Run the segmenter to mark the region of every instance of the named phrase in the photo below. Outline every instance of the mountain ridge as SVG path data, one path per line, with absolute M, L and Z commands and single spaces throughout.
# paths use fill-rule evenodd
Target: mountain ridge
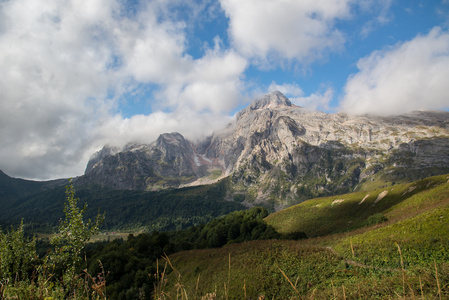
M 351 191 L 376 177 L 388 176 L 390 181 L 407 179 L 412 180 L 449 172 L 449 112 L 435 111 L 417 111 L 395 116 L 381 116 L 369 115 L 353 116 L 342 113 L 332 114 L 308 110 L 293 104 L 280 91 L 274 91 L 255 100 L 247 107 L 236 114 L 236 118 L 225 128 L 196 143 L 187 140 L 179 133 L 163 133 L 155 142 L 148 144 L 129 144 L 120 150 L 105 148 L 93 155 L 84 175 L 77 179 L 79 183 L 93 182 L 115 188 L 153 190 L 211 183 L 228 176 L 232 177 L 234 195 L 243 193 L 247 196 L 244 204 L 250 207 L 261 203 L 277 210 L 309 198 Z

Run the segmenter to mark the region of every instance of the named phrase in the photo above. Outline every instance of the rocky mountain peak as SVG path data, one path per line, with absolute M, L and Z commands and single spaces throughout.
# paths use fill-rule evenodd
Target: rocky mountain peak
M 103 158 L 114 155 L 122 150 L 118 147 L 111 146 L 109 145 L 105 145 L 102 149 L 93 154 L 90 158 L 86 168 L 85 173 L 89 173 Z
M 156 145 L 158 146 L 165 145 L 179 146 L 185 144 L 186 142 L 185 138 L 179 133 L 177 132 L 173 132 L 171 133 L 164 133 L 160 135 L 156 141 Z
M 197 143 L 190 142 L 177 132 L 161 134 L 156 141 L 149 144 L 131 144 L 120 151 L 107 147 L 92 156 L 82 180 L 87 183 L 95 183 L 114 188 L 151 190 L 209 183 L 229 175 L 235 194 L 249 194 L 245 204 L 249 206 L 260 203 L 273 204 L 275 210 L 309 198 L 338 193 L 342 194 L 375 180 L 401 180 L 405 178 L 416 179 L 449 172 L 449 112 L 431 111 L 421 111 L 395 116 L 354 116 L 305 110 L 293 104 L 279 91 L 274 91 L 255 100 L 246 108 L 237 114 L 237 118 L 224 129 Z
M 250 104 L 249 108 L 252 110 L 267 108 L 290 107 L 292 105 L 289 99 L 284 95 L 280 92 L 276 90 L 276 91 L 271 92 L 255 100 Z
M 292 107 L 292 104 L 288 98 L 280 92 L 276 90 L 265 95 L 252 101 L 250 105 L 238 113 L 236 117 L 237 120 L 241 118 L 244 115 L 253 111 L 264 109 L 272 109 L 287 108 Z

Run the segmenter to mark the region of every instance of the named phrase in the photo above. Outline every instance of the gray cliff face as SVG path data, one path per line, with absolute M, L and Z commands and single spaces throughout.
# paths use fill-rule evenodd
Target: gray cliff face
M 82 183 L 97 183 L 101 185 L 119 189 L 131 189 L 148 190 L 173 187 L 196 179 L 195 171 L 197 166 L 193 163 L 194 152 L 192 146 L 180 133 L 166 133 L 159 136 L 156 141 L 148 145 L 142 144 L 128 144 L 120 151 L 110 151 L 109 148 L 103 148 L 100 152 L 95 154 L 89 162 L 84 176 L 78 180 Z
M 398 116 L 384 117 L 366 115 L 362 116 L 351 116 L 344 114 L 330 114 L 308 110 L 294 105 L 280 92 L 275 91 L 256 100 L 236 115 L 236 119 L 224 129 L 196 144 L 186 141 L 180 133 L 163 134 L 154 143 L 147 145 L 129 145 L 121 151 L 107 148 L 94 155 L 86 168 L 85 178 L 103 185 L 119 188 L 136 189 L 155 189 L 208 183 L 230 175 L 234 192 L 246 195 L 245 202 L 248 206 L 261 204 L 278 209 L 312 197 L 349 192 L 370 181 L 388 179 L 394 180 L 413 179 L 449 172 L 449 113 L 438 111 L 419 111 Z
M 89 173 L 93 168 L 105 158 L 109 156 L 111 156 L 121 151 L 121 149 L 117 147 L 113 147 L 106 145 L 99 151 L 93 154 L 90 158 L 86 168 L 85 173 Z

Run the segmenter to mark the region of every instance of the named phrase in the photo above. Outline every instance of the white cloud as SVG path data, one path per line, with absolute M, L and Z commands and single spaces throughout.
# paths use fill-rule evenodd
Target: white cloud
M 344 39 L 341 33 L 333 26 L 336 19 L 349 17 L 349 0 L 328 1 L 324 0 L 304 0 L 300 1 L 292 0 L 277 1 L 265 0 L 248 0 L 244 1 L 232 0 L 220 0 L 221 4 L 230 20 L 229 33 L 235 48 L 244 55 L 250 58 L 254 58 L 262 65 L 286 60 L 294 60 L 304 63 L 319 58 L 324 51 L 335 51 L 342 47 Z
M 289 84 L 285 83 L 280 85 L 273 81 L 269 87 L 267 92 L 271 92 L 275 90 L 278 90 L 289 98 L 292 97 L 296 98 L 297 97 L 303 96 L 304 93 L 300 86 L 296 84 Z
M 188 108 L 198 111 L 209 111 L 215 114 L 223 113 L 227 113 L 238 104 L 242 86 L 241 77 L 247 65 L 246 60 L 231 50 L 222 50 L 218 42 L 214 49 L 209 49 L 203 57 L 197 60 L 192 61 L 188 71 L 181 74 L 174 80 L 167 83 L 165 88 L 160 94 L 160 98 L 168 100 L 168 104 L 178 110 L 182 111 Z
M 325 90 L 321 92 L 322 91 L 317 92 L 305 97 L 299 97 L 291 99 L 290 100 L 297 105 L 302 106 L 308 109 L 314 110 L 327 111 L 330 109 L 329 104 L 330 102 L 333 98 L 334 91 L 330 88 L 326 88 Z
M 0 3 L 0 88 L 1 92 L 0 111 L 0 169 L 13 176 L 38 179 L 45 179 L 79 175 L 83 173 L 89 155 L 107 143 L 121 144 L 134 140 L 150 142 L 163 132 L 178 131 L 191 138 L 208 132 L 228 120 L 225 114 L 238 102 L 241 83 L 240 77 L 246 66 L 246 60 L 231 50 L 222 50 L 217 39 L 217 46 L 196 60 L 186 54 L 185 24 L 170 17 L 170 1 L 138 2 L 136 11 L 128 11 L 130 3 L 117 0 L 91 0 L 87 2 L 47 0 L 12 0 Z M 143 84 L 149 84 L 159 88 L 160 106 L 165 111 L 125 118 L 115 112 L 124 94 Z M 194 4 L 185 8 L 198 9 Z
M 329 104 L 333 97 L 333 91 L 331 88 L 327 88 L 323 91 L 319 91 L 308 96 L 305 96 L 303 91 L 299 85 L 295 84 L 282 84 L 280 85 L 274 82 L 268 87 L 268 92 L 272 91 L 277 90 L 284 94 L 294 104 L 308 109 L 315 110 L 322 110 L 326 111 L 329 110 Z
M 139 11 L 133 19 L 123 19 L 113 31 L 114 37 L 120 56 L 124 71 L 138 81 L 143 82 L 164 83 L 171 79 L 173 72 L 178 73 L 183 71 L 188 67 L 189 57 L 184 55 L 185 47 L 184 24 L 180 22 L 174 23 L 168 20 L 162 22 L 158 21 L 158 15 L 154 15 L 158 8 L 152 3 L 148 3 L 144 10 Z
M 104 98 L 108 89 L 116 80 L 116 76 L 106 68 L 111 53 L 109 46 L 96 38 L 103 28 L 96 23 L 93 15 L 111 14 L 114 7 L 100 2 L 78 5 L 78 1 L 35 1 L 24 0 L 3 2 L 1 6 L 2 18 L 0 37 L 0 68 L 2 72 L 0 79 L 1 100 L 0 105 L 0 137 L 2 141 L 0 152 L 0 165 L 5 171 L 26 177 L 53 177 L 62 173 L 65 166 L 69 169 L 76 167 L 86 145 L 94 120 L 98 118 L 107 104 L 100 99 Z M 105 26 L 111 19 L 104 18 Z
M 126 142 L 150 143 L 156 140 L 161 133 L 170 132 L 180 132 L 188 139 L 193 141 L 199 138 L 209 135 L 215 130 L 224 127 L 227 123 L 231 121 L 231 117 L 207 113 L 203 113 L 186 108 L 184 111 L 168 112 L 157 111 L 149 115 L 135 115 L 129 118 L 124 119 L 118 115 L 112 118 L 109 118 L 96 129 L 96 134 L 97 139 L 96 144 L 97 149 L 106 144 L 114 145 L 119 147 L 124 146 Z
M 441 109 L 449 107 L 448 95 L 449 91 L 448 79 L 449 75 L 449 33 L 437 27 L 425 35 L 419 35 L 412 40 L 381 51 L 376 51 L 367 57 L 360 59 L 357 65 L 359 72 L 348 78 L 345 88 L 345 96 L 341 103 L 341 109 L 347 112 L 357 114 L 370 113 L 387 115 L 405 112 L 418 109 Z

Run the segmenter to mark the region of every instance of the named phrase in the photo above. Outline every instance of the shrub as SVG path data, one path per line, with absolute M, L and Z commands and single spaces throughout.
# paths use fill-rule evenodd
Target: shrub
M 369 216 L 363 223 L 363 227 L 371 226 L 374 225 L 382 223 L 388 221 L 388 218 L 384 215 L 381 213 L 376 213 L 376 214 Z
M 28 277 L 28 273 L 31 271 L 34 264 L 37 260 L 37 256 L 35 248 L 36 242 L 34 238 L 30 240 L 24 237 L 23 220 L 15 231 L 12 227 L 10 232 L 6 233 L 0 232 L 0 277 L 2 282 L 26 280 Z
M 24 237 L 23 223 L 22 221 L 17 230 L 12 229 L 9 233 L 3 234 L 0 229 L 0 299 L 88 299 L 95 296 L 104 297 L 103 291 L 95 287 L 95 279 L 88 274 L 83 280 L 79 275 L 79 265 L 81 261 L 81 253 L 85 245 L 92 235 L 96 233 L 104 217 L 99 214 L 93 223 L 89 220 L 85 223 L 82 216 L 87 206 L 80 210 L 77 205 L 78 203 L 72 183 L 69 180 L 69 184 L 66 188 L 65 218 L 60 224 L 58 234 L 54 235 L 51 242 L 54 247 L 43 260 L 39 260 L 36 250 L 36 239 L 28 239 Z M 90 285 L 89 280 L 93 281 L 94 285 Z

